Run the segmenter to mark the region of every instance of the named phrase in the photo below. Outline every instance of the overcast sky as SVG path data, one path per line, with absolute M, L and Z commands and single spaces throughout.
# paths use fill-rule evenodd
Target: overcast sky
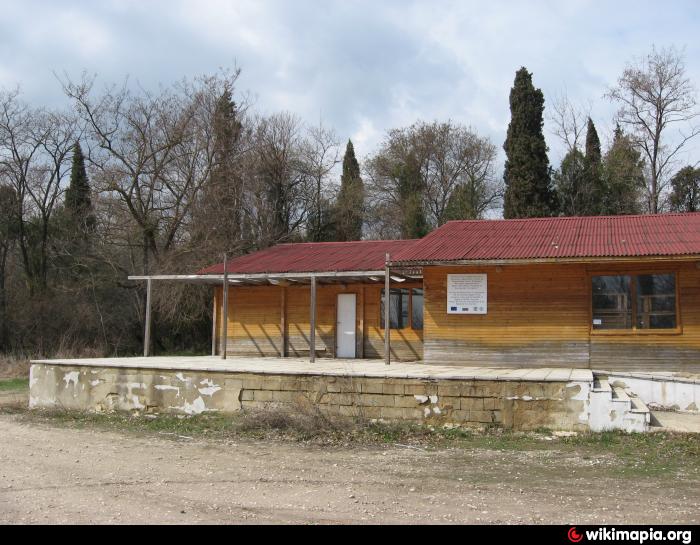
M 615 81 L 628 61 L 649 51 L 652 44 L 685 48 L 688 74 L 700 85 L 700 1 L 517 1 L 297 0 L 199 0 L 25 1 L 0 1 L 0 85 L 9 88 L 19 84 L 26 98 L 36 104 L 57 105 L 65 102 L 53 72 L 66 72 L 76 77 L 84 70 L 98 74 L 104 82 L 120 82 L 126 74 L 147 88 L 236 65 L 243 69 L 238 89 L 250 93 L 259 112 L 292 111 L 310 124 L 322 120 L 334 128 L 342 141 L 351 136 L 361 157 L 372 150 L 387 129 L 408 125 L 416 120 L 451 119 L 470 125 L 501 147 L 509 119 L 508 95 L 516 70 L 523 65 L 533 72 L 535 85 L 543 89 L 547 102 L 565 91 L 571 100 L 589 105 L 604 143 L 612 126 L 613 108 L 601 95 Z M 562 148 L 549 131 L 550 160 L 558 167 Z M 699 161 L 697 142 L 687 158 Z

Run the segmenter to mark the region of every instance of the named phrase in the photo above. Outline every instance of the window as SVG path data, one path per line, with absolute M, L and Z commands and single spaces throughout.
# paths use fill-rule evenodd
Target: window
M 632 328 L 631 281 L 630 276 L 593 276 L 593 329 L 628 329 Z
M 676 297 L 675 274 L 664 274 L 662 275 L 640 275 L 636 277 L 637 312 L 636 317 L 636 327 L 640 329 L 673 329 L 677 327 L 676 312 Z
M 412 288 L 412 328 L 418 330 L 423 330 L 423 288 Z
M 404 329 L 409 327 L 419 330 L 423 329 L 423 289 L 415 288 L 392 288 L 390 291 L 390 304 L 389 312 L 391 329 Z M 381 293 L 380 318 L 381 329 L 385 327 L 384 322 L 385 310 L 384 312 L 385 296 L 385 292 L 383 289 Z
M 675 274 L 646 274 L 642 275 L 592 276 L 592 296 L 593 330 L 630 330 L 673 329 L 677 328 L 676 301 L 676 281 Z

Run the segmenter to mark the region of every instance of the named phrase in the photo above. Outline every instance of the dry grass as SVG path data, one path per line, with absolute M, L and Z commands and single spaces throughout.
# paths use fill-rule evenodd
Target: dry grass
M 1 408 L 0 413 L 13 414 L 21 422 L 85 429 L 116 431 L 183 440 L 229 441 L 244 438 L 269 441 L 294 441 L 321 448 L 338 448 L 367 447 L 372 445 L 393 444 L 407 448 L 434 449 L 456 448 L 499 452 L 521 452 L 533 456 L 548 451 L 586 461 L 601 459 L 616 461 L 611 470 L 618 476 L 631 477 L 676 474 L 695 480 L 700 473 L 700 435 L 673 433 L 627 434 L 620 432 L 584 433 L 571 437 L 559 437 L 545 430 L 534 432 L 516 432 L 495 428 L 480 430 L 457 428 L 445 429 L 403 422 L 380 422 L 357 418 L 332 417 L 305 406 L 294 407 L 280 407 L 257 411 L 245 411 L 234 414 L 208 414 L 189 416 L 167 414 L 149 415 L 122 413 L 93 413 L 57 410 L 29 411 L 25 408 Z
M 0 378 L 14 379 L 15 378 L 24 378 L 29 376 L 29 363 L 30 357 L 25 354 L 0 354 Z
M 27 378 L 29 374 L 30 360 L 33 359 L 56 358 L 95 358 L 104 357 L 107 355 L 102 349 L 62 343 L 55 351 L 50 354 L 36 353 L 16 352 L 0 353 L 0 379 Z

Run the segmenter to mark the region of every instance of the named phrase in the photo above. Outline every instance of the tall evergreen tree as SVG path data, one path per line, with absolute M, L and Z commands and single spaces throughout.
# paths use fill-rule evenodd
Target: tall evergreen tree
M 74 144 L 70 181 L 69 186 L 66 191 L 65 200 L 65 207 L 71 222 L 81 230 L 86 232 L 94 228 L 95 220 L 91 199 L 91 192 L 88 178 L 85 166 L 85 160 L 79 141 Z
M 364 185 L 361 177 L 359 164 L 356 158 L 353 143 L 349 139 L 343 160 L 340 190 L 335 207 L 336 225 L 336 240 L 343 241 L 361 240 L 362 230 L 364 206 Z
M 238 118 L 237 106 L 233 100 L 231 90 L 227 87 L 216 100 L 211 121 L 211 128 L 213 139 L 213 164 L 209 180 L 205 186 L 194 213 L 196 220 L 200 218 L 204 221 L 194 221 L 196 226 L 202 226 L 201 230 L 196 229 L 195 236 L 200 246 L 205 242 L 220 252 L 226 250 L 234 254 L 240 251 L 239 246 L 242 235 L 242 216 L 241 203 L 242 193 L 239 173 L 236 167 L 238 156 L 237 152 L 242 126 Z M 215 233 L 210 229 L 212 225 L 216 226 Z
M 601 201 L 602 205 L 601 213 L 611 215 L 640 214 L 642 209 L 643 198 L 646 187 L 644 172 L 644 162 L 631 139 L 622 130 L 618 124 L 614 134 L 612 145 L 605 155 L 602 165 L 602 173 L 604 192 L 604 197 Z
M 556 210 L 556 200 L 551 185 L 549 161 L 547 155 L 548 150 L 543 133 L 544 96 L 540 89 L 535 89 L 532 83 L 532 74 L 524 67 L 517 71 L 513 87 L 510 93 L 510 102 L 511 118 L 504 147 L 506 154 L 504 177 L 506 188 L 504 204 L 504 218 L 543 217 L 555 215 Z
M 593 122 L 590 116 L 588 119 L 585 148 L 584 171 L 584 183 L 590 193 L 590 198 L 586 215 L 600 215 L 604 207 L 604 192 L 602 176 L 602 156 L 600 140 Z

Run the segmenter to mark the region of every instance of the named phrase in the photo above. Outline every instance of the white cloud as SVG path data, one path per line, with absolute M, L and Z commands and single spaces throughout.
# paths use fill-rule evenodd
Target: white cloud
M 525 2 L 358 0 L 352 2 L 325 0 L 170 0 L 112 0 L 102 3 L 68 1 L 0 2 L 0 45 L 4 54 L 0 59 L 0 82 L 7 87 L 21 82 L 30 99 L 50 104 L 63 100 L 51 71 L 79 73 L 84 69 L 99 73 L 106 81 L 119 81 L 127 74 L 147 88 L 238 64 L 243 70 L 240 86 L 257 97 L 256 108 L 265 113 L 287 108 L 313 124 L 322 115 L 325 123 L 335 128 L 341 142 L 351 135 L 361 157 L 378 144 L 387 129 L 412 123 L 417 119 L 455 119 L 491 137 L 500 148 L 509 118 L 508 96 L 515 72 L 522 64 L 534 73 L 534 83 L 543 89 L 548 102 L 565 88 L 572 101 L 591 102 L 593 116 L 603 139 L 612 128 L 613 106 L 601 97 L 631 57 L 646 53 L 652 44 L 687 46 L 688 74 L 700 85 L 700 43 L 696 36 L 700 23 L 700 4 L 692 0 L 669 3 L 624 0 L 619 2 L 577 0 Z M 552 163 L 559 159 L 562 148 L 548 131 Z

